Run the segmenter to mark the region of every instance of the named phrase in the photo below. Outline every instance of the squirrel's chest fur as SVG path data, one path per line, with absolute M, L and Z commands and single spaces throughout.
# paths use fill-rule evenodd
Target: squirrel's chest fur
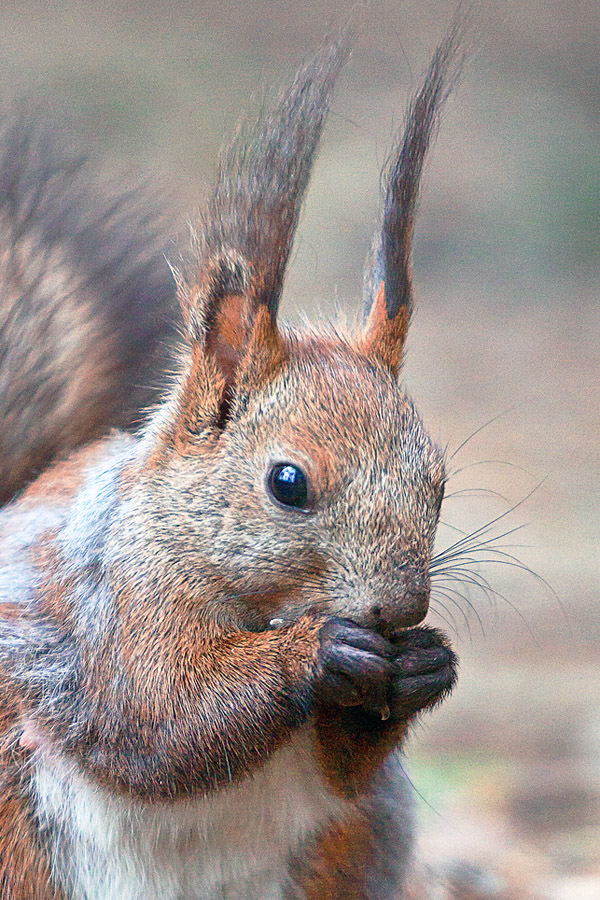
M 77 773 L 64 762 L 38 757 L 33 784 L 38 815 L 50 841 L 55 879 L 73 900 L 216 900 L 280 900 L 284 895 L 288 855 L 329 820 L 344 816 L 345 802 L 327 789 L 313 754 L 310 729 L 306 728 L 288 745 L 276 753 L 253 778 L 215 793 L 209 798 L 151 805 L 109 793 Z

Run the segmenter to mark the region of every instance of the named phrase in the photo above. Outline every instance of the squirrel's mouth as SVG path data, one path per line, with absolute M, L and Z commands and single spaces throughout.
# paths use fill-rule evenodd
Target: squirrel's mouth
M 393 624 L 384 621 L 380 621 L 370 626 L 375 632 L 392 644 L 396 644 L 406 637 L 407 633 L 411 632 L 415 629 L 418 629 L 418 623 L 412 623 L 404 625 L 400 624 Z
M 392 643 L 398 638 L 400 634 L 408 629 L 408 627 L 406 628 L 391 624 L 380 619 L 381 620 L 376 621 L 373 627 L 374 631 L 387 640 Z

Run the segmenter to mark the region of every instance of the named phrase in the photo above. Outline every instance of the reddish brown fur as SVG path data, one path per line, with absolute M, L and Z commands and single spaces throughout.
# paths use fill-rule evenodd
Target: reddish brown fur
M 356 709 L 336 706 L 332 704 L 318 704 L 315 714 L 315 721 L 319 759 L 325 777 L 332 788 L 341 794 L 350 797 L 368 792 L 371 787 L 371 781 L 393 749 L 401 745 L 408 730 L 408 720 L 384 720 Z
M 29 753 L 20 746 L 22 727 L 19 723 L 19 711 L 15 704 L 14 695 L 0 674 L 0 897 L 4 900 L 65 900 L 62 894 L 51 885 L 49 860 L 40 844 L 39 836 L 30 803 L 25 793 L 23 773 L 27 766 Z
M 76 589 L 76 579 L 65 576 L 65 560 L 56 547 L 56 533 L 46 532 L 41 535 L 38 544 L 32 548 L 32 558 L 35 565 L 41 574 L 41 580 L 36 592 L 39 611 L 42 615 L 46 616 L 62 630 L 66 631 L 73 627 L 73 605 L 71 601 L 72 592 Z M 22 616 L 26 618 L 27 614 L 22 612 Z
M 372 825 L 358 809 L 342 824 L 333 825 L 310 847 L 306 849 L 306 856 L 302 862 L 298 880 L 303 890 L 302 900 L 364 900 L 367 874 L 377 855 L 377 842 Z
M 33 507 L 41 503 L 59 506 L 65 506 L 74 500 L 83 484 L 87 468 L 97 462 L 102 461 L 106 451 L 106 445 L 102 440 L 87 445 L 71 454 L 68 459 L 57 463 L 37 478 L 25 491 L 20 501 L 23 507 Z
M 0 790 L 2 797 L 0 804 L 0 844 L 2 851 L 0 858 L 0 894 L 3 900 L 63 900 L 63 894 L 51 885 L 50 878 L 50 867 L 46 855 L 40 847 L 36 826 L 27 803 L 21 795 L 16 775 L 11 779 L 9 775 L 4 774 L 0 775 Z M 0 762 L 4 768 L 7 761 L 0 755 Z
M 215 622 L 197 617 L 197 600 L 188 596 L 173 597 L 168 605 L 145 602 L 131 593 L 125 584 L 113 585 L 119 606 L 118 633 L 110 633 L 104 646 L 80 647 L 85 659 L 86 693 L 96 712 L 81 740 L 69 741 L 70 749 L 102 784 L 142 796 L 173 797 L 199 789 L 247 776 L 258 763 L 286 740 L 295 723 L 293 715 L 287 724 L 283 707 L 279 716 L 272 716 L 272 698 L 295 682 L 306 694 L 311 671 L 317 669 L 321 622 L 313 616 L 304 616 L 290 630 L 254 633 L 227 631 Z M 69 586 L 58 583 L 44 585 L 42 610 L 63 628 L 67 623 L 60 605 Z M 62 744 L 61 726 L 51 719 L 41 719 L 37 722 L 55 743 Z M 247 693 L 253 716 L 248 722 L 235 715 L 239 697 Z M 113 683 L 126 676 L 130 686 L 123 696 L 115 698 Z M 132 765 L 132 746 L 141 757 L 139 769 Z M 230 721 L 222 722 L 223 709 L 230 708 Z M 168 761 L 167 767 L 152 758 L 156 753 Z M 157 725 L 168 730 L 168 738 L 156 733 Z M 246 757 L 238 760 L 239 748 L 246 748 Z M 50 561 L 51 551 L 44 551 L 45 565 Z M 254 748 L 248 753 L 250 734 Z M 58 603 L 57 618 L 52 605 Z M 248 679 L 253 687 L 249 696 Z M 203 741 L 198 744 L 199 730 Z
M 367 356 L 378 360 L 396 375 L 402 366 L 403 355 L 408 329 L 410 314 L 409 308 L 405 306 L 400 308 L 396 316 L 390 319 L 387 311 L 385 287 L 385 282 L 382 280 L 374 299 L 366 326 L 365 333 L 360 342 L 361 349 Z

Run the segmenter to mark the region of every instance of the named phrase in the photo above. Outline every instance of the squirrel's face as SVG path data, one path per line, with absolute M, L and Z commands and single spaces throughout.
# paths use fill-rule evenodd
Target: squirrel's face
M 177 460 L 177 477 L 163 482 L 177 486 L 168 503 L 180 506 L 179 522 L 185 521 L 186 553 L 192 569 L 195 546 L 198 566 L 219 573 L 222 603 L 249 627 L 265 627 L 273 619 L 289 620 L 311 606 L 388 631 L 418 623 L 427 613 L 429 593 L 429 562 L 444 486 L 443 456 L 427 435 L 414 408 L 391 374 L 342 342 L 330 346 L 310 341 L 298 344 L 280 373 L 246 402 L 244 408 L 233 414 L 211 451 Z

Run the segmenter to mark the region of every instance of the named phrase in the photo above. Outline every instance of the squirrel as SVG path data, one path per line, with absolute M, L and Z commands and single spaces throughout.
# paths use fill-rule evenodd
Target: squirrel
M 194 227 L 191 256 L 167 277 L 151 217 L 128 195 L 102 203 L 82 164 L 17 117 L 5 129 L 0 158 L 3 283 L 0 346 L 11 370 L 2 376 L 2 510 L 0 514 L 0 895 L 3 900 L 388 900 L 399 897 L 412 856 L 414 830 L 410 790 L 399 753 L 412 722 L 447 696 L 456 681 L 457 659 L 445 634 L 422 623 L 429 607 L 429 563 L 444 490 L 444 459 L 398 381 L 412 305 L 411 235 L 424 161 L 460 64 L 460 28 L 453 26 L 435 52 L 386 167 L 381 231 L 368 265 L 364 324 L 354 332 L 295 330 L 277 324 L 277 309 L 297 220 L 337 75 L 347 55 L 344 41 L 326 41 L 298 73 L 271 113 L 238 132 L 221 158 L 216 188 Z M 174 334 L 167 316 L 176 290 L 181 312 L 181 346 L 174 376 L 151 391 L 140 390 Z M 142 408 L 154 404 L 140 425 Z

